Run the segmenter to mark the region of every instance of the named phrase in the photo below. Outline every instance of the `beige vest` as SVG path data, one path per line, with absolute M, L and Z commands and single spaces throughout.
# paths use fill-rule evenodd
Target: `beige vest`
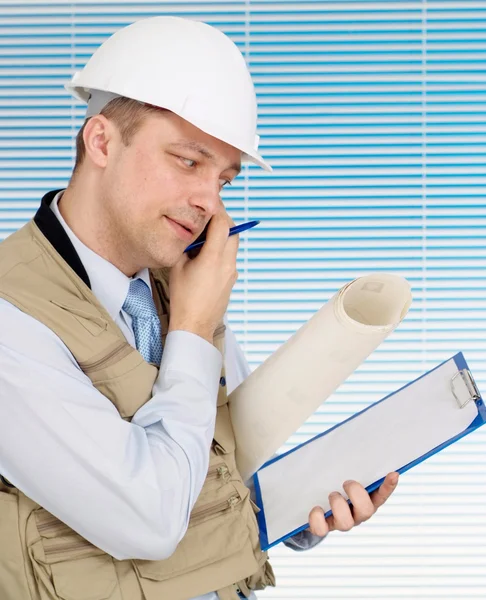
M 276 584 L 265 553 L 261 552 L 254 507 L 235 464 L 235 442 L 228 410 L 223 370 L 219 394 L 216 425 L 207 478 L 192 512 L 188 530 L 172 556 L 162 561 L 126 560 L 118 561 L 87 541 L 17 489 L 0 481 L 0 600 L 184 600 L 216 590 L 221 600 L 237 599 L 237 588 L 247 595 L 253 590 Z M 157 367 L 145 362 L 141 355 L 128 344 L 120 330 L 86 284 L 61 256 L 32 220 L 0 245 L 0 295 L 53 330 L 65 343 L 95 387 L 114 404 L 122 417 L 128 421 L 151 396 L 151 390 L 158 373 Z M 169 309 L 167 275 L 163 270 L 151 271 L 155 302 L 162 324 L 163 340 L 167 333 Z M 216 330 L 214 344 L 223 352 L 224 324 Z

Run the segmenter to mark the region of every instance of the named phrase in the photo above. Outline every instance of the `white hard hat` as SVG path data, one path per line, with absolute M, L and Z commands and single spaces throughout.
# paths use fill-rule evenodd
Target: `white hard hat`
M 218 29 L 201 22 L 175 17 L 158 16 L 140 20 L 116 32 L 95 51 L 82 71 L 75 73 L 65 88 L 78 98 L 89 103 L 87 116 L 98 114 L 106 103 L 115 97 L 122 96 L 170 110 L 208 134 L 240 150 L 244 160 L 254 163 L 271 172 L 271 168 L 258 153 L 258 137 L 256 133 L 257 109 L 255 90 L 244 58 L 234 43 Z

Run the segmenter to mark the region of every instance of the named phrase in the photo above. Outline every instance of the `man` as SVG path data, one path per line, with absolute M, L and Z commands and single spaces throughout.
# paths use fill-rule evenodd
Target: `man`
M 97 50 L 81 74 L 75 75 L 69 89 L 88 102 L 88 118 L 77 138 L 77 162 L 68 188 L 47 193 L 34 219 L 0 246 L 0 360 L 2 384 L 0 388 L 0 539 L 0 597 L 4 600 L 101 600 L 218 599 L 255 598 L 253 591 L 275 583 L 266 553 L 261 552 L 250 492 L 238 472 L 226 395 L 249 373 L 247 363 L 223 317 L 236 276 L 237 237 L 228 237 L 230 221 L 219 194 L 236 177 L 244 160 L 269 168 L 256 149 L 256 96 L 243 58 L 229 38 L 207 25 L 183 19 L 158 17 L 142 20 L 116 33 Z M 354 508 L 337 492 L 331 498 L 333 516 L 325 520 L 321 507 L 311 509 L 309 529 L 286 543 L 297 550 L 312 546 L 331 530 L 347 530 L 370 517 L 394 490 L 399 476 L 391 473 L 371 498 L 356 481 L 343 484 Z M 195 258 L 183 253 L 209 223 L 206 243 Z

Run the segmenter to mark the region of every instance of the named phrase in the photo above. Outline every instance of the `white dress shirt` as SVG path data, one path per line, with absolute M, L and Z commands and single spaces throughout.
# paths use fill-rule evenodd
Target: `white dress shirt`
M 185 533 L 192 508 L 203 485 L 208 467 L 208 452 L 213 436 L 222 356 L 214 346 L 197 335 L 181 330 L 167 334 L 159 374 L 154 385 L 152 398 L 137 411 L 130 424 L 123 420 L 112 403 L 93 386 L 90 380 L 80 369 L 69 349 L 49 328 L 0 297 L 0 473 L 27 495 L 91 542 L 119 560 L 134 558 L 157 560 L 170 556 Z M 134 348 L 135 342 L 130 316 L 122 310 L 131 279 L 83 244 L 68 227 L 57 208 L 61 191 L 50 205 L 67 233 L 89 276 L 92 290 Z M 228 394 L 251 372 L 231 329 L 227 326 L 225 363 Z M 299 551 L 314 545 L 321 539 L 305 533 L 286 543 Z M 135 275 L 150 285 L 149 270 L 145 269 Z M 209 593 L 194 600 L 217 600 L 216 593 Z

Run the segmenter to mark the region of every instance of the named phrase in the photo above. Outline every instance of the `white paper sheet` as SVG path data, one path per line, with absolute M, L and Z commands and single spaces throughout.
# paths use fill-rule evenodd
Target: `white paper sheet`
M 475 403 L 471 402 L 461 409 L 451 390 L 451 378 L 458 370 L 455 361 L 451 359 L 439 368 L 326 434 L 313 440 L 265 467 L 257 473 L 262 496 L 269 545 L 307 523 L 310 510 L 315 506 L 321 506 L 326 513 L 330 508 L 328 496 L 332 491 L 339 491 L 347 498 L 341 485 L 347 480 L 356 480 L 366 487 L 392 472 L 410 463 L 466 429 L 478 414 Z M 457 393 L 460 399 L 468 398 L 469 394 L 461 378 L 455 380 Z
M 280 347 L 229 395 L 229 405 L 236 442 L 236 460 L 244 481 L 256 472 L 349 376 L 396 327 L 406 315 L 412 300 L 409 283 L 403 278 L 392 274 L 376 273 L 349 282 L 284 344 Z

